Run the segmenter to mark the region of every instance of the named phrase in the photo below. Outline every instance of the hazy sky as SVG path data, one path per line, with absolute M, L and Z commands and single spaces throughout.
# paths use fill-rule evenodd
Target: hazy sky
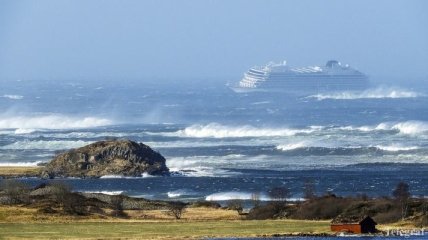
M 112 78 L 116 79 L 133 78 L 149 79 L 156 78 L 176 79 L 191 78 L 209 78 L 222 80 L 238 77 L 251 66 L 264 64 L 272 60 L 278 61 L 286 59 L 290 66 L 323 64 L 330 59 L 336 59 L 349 64 L 371 75 L 428 76 L 428 1 L 371 1 L 300 1 L 246 1 L 219 0 L 215 1 L 163 1 L 159 0 L 147 1 L 66 0 L 38 1 L 0 0 L 0 79 L 71 79 L 75 78 L 94 79 Z

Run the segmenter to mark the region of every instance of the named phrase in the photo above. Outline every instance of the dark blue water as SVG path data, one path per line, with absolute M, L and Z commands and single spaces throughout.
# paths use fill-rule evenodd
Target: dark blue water
M 125 138 L 146 143 L 166 157 L 168 166 L 176 176 L 169 177 L 118 178 L 112 175 L 102 179 L 63 179 L 79 191 L 103 191 L 155 198 L 192 200 L 197 199 L 226 200 L 232 198 L 250 198 L 252 192 L 260 192 L 262 196 L 272 187 L 285 185 L 290 188 L 294 198 L 300 198 L 304 182 L 310 180 L 315 182 L 318 194 L 332 191 L 341 195 L 367 194 L 373 196 L 389 195 L 396 184 L 401 181 L 409 182 L 412 195 L 427 196 L 428 136 L 428 92 L 422 85 L 416 88 L 384 86 L 361 92 L 322 93 L 303 96 L 264 93 L 236 94 L 220 83 L 194 84 L 151 84 L 134 82 L 108 82 L 88 83 L 75 81 L 61 82 L 50 81 L 32 82 L 1 82 L 0 97 L 0 165 L 32 165 L 49 160 L 58 151 L 82 146 L 108 137 Z M 30 184 L 38 184 L 41 180 L 29 179 Z

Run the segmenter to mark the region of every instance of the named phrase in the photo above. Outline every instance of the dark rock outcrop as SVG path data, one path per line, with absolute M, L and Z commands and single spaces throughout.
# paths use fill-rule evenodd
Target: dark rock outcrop
M 164 157 L 160 154 L 144 144 L 135 142 L 128 140 L 109 140 L 107 141 L 101 141 L 76 149 L 71 150 L 57 156 L 42 169 L 41 174 L 41 178 L 68 177 L 93 177 L 95 178 L 107 175 L 140 176 L 144 173 L 152 175 L 169 175 L 169 170 L 166 166 Z

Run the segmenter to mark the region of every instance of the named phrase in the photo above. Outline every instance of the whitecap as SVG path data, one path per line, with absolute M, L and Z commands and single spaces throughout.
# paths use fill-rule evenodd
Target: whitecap
M 25 140 L 23 141 L 18 141 L 8 145 L 2 146 L 1 145 L 0 149 L 6 150 L 4 149 L 15 150 L 26 150 L 30 149 L 49 150 L 59 150 L 76 148 L 84 146 L 93 142 L 88 141 L 81 141 L 83 140 L 71 141 L 56 140 L 46 141 L 42 140 L 34 141 Z
M 193 191 L 185 189 L 180 189 L 176 190 L 167 192 L 168 199 L 169 198 L 177 198 L 182 196 L 193 195 L 194 193 Z
M 13 132 L 18 135 L 21 134 L 28 134 L 32 133 L 36 131 L 36 129 L 20 128 L 17 129 Z
M 420 93 L 403 89 L 393 88 L 377 88 L 375 89 L 370 89 L 360 92 L 352 91 L 348 91 L 326 94 L 318 94 L 309 96 L 306 98 L 314 98 L 318 100 L 332 99 L 339 100 L 343 100 L 366 99 L 372 99 L 393 98 L 391 99 L 400 98 L 409 98 L 424 97 L 425 94 Z
M 205 197 L 206 202 L 207 201 L 226 201 L 238 199 L 239 200 L 253 200 L 256 196 L 258 200 L 263 201 L 272 201 L 272 197 L 271 199 L 267 194 L 263 192 L 259 193 L 241 192 L 237 191 L 230 191 L 228 192 L 220 192 L 211 194 Z M 292 198 L 290 197 L 285 199 L 288 201 L 301 201 L 305 199 L 301 198 Z
M 83 191 L 83 193 L 99 193 L 107 195 L 119 195 L 123 193 L 125 191 Z
M 394 144 L 390 145 L 379 145 L 375 146 L 375 147 L 384 151 L 394 152 L 403 151 L 407 151 L 416 150 L 420 148 L 421 147 L 415 146 L 405 146 L 397 144 Z
M 226 126 L 219 124 L 215 123 L 211 123 L 207 125 L 193 125 L 186 128 L 177 132 L 176 131 L 176 135 L 183 137 L 202 138 L 229 138 L 252 137 L 270 137 L 289 136 L 293 136 L 297 134 L 306 134 L 311 133 L 318 130 L 314 128 L 302 129 L 280 128 L 260 128 L 252 126 L 247 125 L 243 126 Z
M 24 96 L 20 95 L 6 94 L 1 97 L 6 98 L 13 100 L 20 100 L 24 98 Z
M 280 145 L 276 146 L 276 149 L 284 151 L 288 151 L 296 149 L 303 148 L 308 146 L 306 142 L 298 142 L 296 143 L 292 143 Z
M 0 162 L 0 167 L 33 167 L 38 166 L 38 164 L 42 163 L 42 161 L 38 161 L 34 162 Z
M 377 125 L 369 126 L 350 126 L 338 127 L 339 130 L 352 131 L 370 132 L 375 131 L 395 131 L 402 134 L 413 135 L 417 135 L 424 134 L 428 133 L 428 122 L 423 121 L 409 120 L 410 121 L 398 122 L 383 122 Z
M 88 128 L 95 127 L 104 126 L 112 124 L 112 121 L 107 119 L 94 117 L 85 117 L 81 118 L 69 117 L 61 115 L 47 115 L 45 116 L 13 116 L 15 117 L 0 116 L 0 129 L 69 129 Z

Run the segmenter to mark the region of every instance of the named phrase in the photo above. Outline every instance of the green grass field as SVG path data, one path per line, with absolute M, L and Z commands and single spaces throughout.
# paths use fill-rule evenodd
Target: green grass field
M 248 221 L 237 220 L 235 221 L 177 221 L 155 222 L 84 222 L 78 223 L 74 222 L 70 223 L 4 223 L 0 224 L 0 239 L 103 239 L 176 239 L 214 237 L 240 237 L 261 236 L 265 235 L 270 236 L 274 234 L 313 233 L 318 233 L 329 232 L 329 221 L 312 221 L 278 220 Z

